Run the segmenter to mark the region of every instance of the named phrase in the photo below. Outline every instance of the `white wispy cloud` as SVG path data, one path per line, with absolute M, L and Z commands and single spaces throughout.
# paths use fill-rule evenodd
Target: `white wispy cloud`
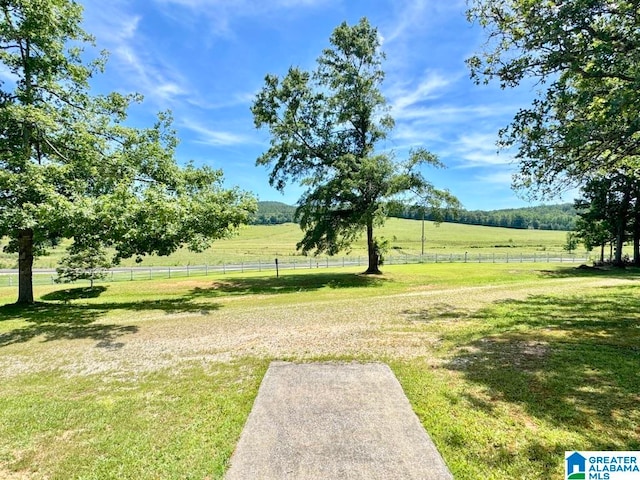
M 260 0 L 152 0 L 155 4 L 163 8 L 164 14 L 180 22 L 195 25 L 203 19 L 207 20 L 207 29 L 206 34 L 220 36 L 233 36 L 233 25 L 236 20 L 267 15 L 277 16 L 279 12 L 323 7 L 335 3 L 340 0 L 271 0 L 267 2 Z
M 217 147 L 226 146 L 242 145 L 256 143 L 255 139 L 248 135 L 240 133 L 236 133 L 228 131 L 216 130 L 193 119 L 185 119 L 179 120 L 178 125 L 193 132 L 197 135 L 196 143 Z
M 450 157 L 458 159 L 457 168 L 489 167 L 494 166 L 510 166 L 513 162 L 513 155 L 509 152 L 499 152 L 496 145 L 497 135 L 494 133 L 479 133 L 474 133 L 459 135 L 451 145 Z
M 398 41 L 403 42 L 407 41 L 412 30 L 428 28 L 429 25 L 437 23 L 443 18 L 451 14 L 451 12 L 463 12 L 465 7 L 465 0 L 406 0 L 394 2 L 395 14 L 387 23 L 384 27 L 384 40 L 386 44 Z
M 185 96 L 190 89 L 187 81 L 180 72 L 175 69 L 168 63 L 155 56 L 149 46 L 149 41 L 139 31 L 139 27 L 142 17 L 130 11 L 128 3 L 121 0 L 114 0 L 99 5 L 89 4 L 89 8 L 85 8 L 85 16 L 91 32 L 96 36 L 97 42 L 101 48 L 105 47 L 110 53 L 110 64 L 107 68 L 115 68 L 119 70 L 122 82 L 127 88 L 131 88 L 159 104 L 164 108 L 169 107 L 181 97 Z
M 441 97 L 449 86 L 456 81 L 454 79 L 448 78 L 437 72 L 426 72 L 424 78 L 417 84 L 396 84 L 387 89 L 387 95 L 390 99 L 391 109 L 391 113 L 396 121 L 413 117 L 416 110 L 423 110 L 424 102 Z
M 431 143 L 448 143 L 446 150 L 451 151 L 456 146 L 454 153 L 465 153 L 475 163 L 505 163 L 498 160 L 490 162 L 489 159 L 495 157 L 497 135 L 497 131 L 503 123 L 502 119 L 513 111 L 513 107 L 506 105 L 451 105 L 434 102 L 428 102 L 424 104 L 416 104 L 405 106 L 399 116 L 395 115 L 395 109 L 391 112 L 396 120 L 396 127 L 391 137 L 397 142 L 415 145 L 420 144 L 429 148 Z M 485 125 L 485 129 L 492 125 L 496 125 L 494 130 L 490 134 L 474 133 L 479 124 Z M 451 131 L 461 132 L 451 139 Z M 477 152 L 482 151 L 482 158 Z
M 231 95 L 227 99 L 219 101 L 208 101 L 201 97 L 196 98 L 194 97 L 186 98 L 185 101 L 189 104 L 203 110 L 220 110 L 242 106 L 246 106 L 247 110 L 256 98 L 256 92 L 243 92 L 241 93 L 235 93 Z
M 484 185 L 488 184 L 497 185 L 511 185 L 513 173 L 509 169 L 500 171 L 482 174 L 475 177 L 475 180 L 483 184 Z

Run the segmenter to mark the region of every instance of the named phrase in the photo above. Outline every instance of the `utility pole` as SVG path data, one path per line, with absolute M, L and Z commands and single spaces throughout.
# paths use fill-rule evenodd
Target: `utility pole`
M 422 212 L 422 235 L 421 242 L 422 246 L 421 251 L 421 256 L 424 256 L 425 235 L 425 211 L 423 207 Z

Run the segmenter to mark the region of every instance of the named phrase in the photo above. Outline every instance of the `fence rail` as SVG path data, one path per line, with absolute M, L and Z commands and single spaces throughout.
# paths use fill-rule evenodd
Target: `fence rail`
M 367 266 L 367 257 L 286 257 L 275 260 L 256 259 L 241 263 L 191 266 L 131 267 L 118 267 L 110 269 L 106 279 L 101 281 L 127 281 L 151 279 L 168 279 L 181 277 L 204 276 L 211 274 L 219 274 L 270 271 L 276 271 Z M 384 265 L 443 263 L 582 263 L 590 261 L 588 256 L 555 253 L 523 254 L 498 253 L 492 254 L 473 254 L 468 253 L 432 253 L 421 255 L 394 255 L 385 257 Z M 55 283 L 56 274 L 55 269 L 33 269 L 33 283 L 39 285 Z M 0 273 L 0 286 L 17 286 L 18 272 L 14 269 L 2 269 Z

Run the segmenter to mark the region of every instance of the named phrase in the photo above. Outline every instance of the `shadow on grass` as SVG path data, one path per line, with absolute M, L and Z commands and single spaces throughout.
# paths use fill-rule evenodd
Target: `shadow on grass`
M 94 306 L 48 303 L 37 303 L 27 307 L 8 305 L 0 307 L 0 317 L 6 320 L 14 320 L 19 319 L 27 322 L 27 326 L 22 326 L 0 334 L 0 347 L 26 342 L 37 337 L 42 337 L 44 342 L 59 340 L 89 339 L 96 341 L 97 348 L 116 349 L 121 348 L 125 344 L 117 340 L 124 336 L 138 331 L 137 326 L 129 326 L 94 323 L 97 319 L 109 310 L 101 306 Z
M 610 266 L 596 267 L 584 265 L 572 266 L 563 267 L 553 270 L 540 270 L 541 276 L 549 278 L 591 277 L 603 277 L 634 280 L 640 278 L 640 268 L 634 267 L 619 268 Z
M 232 294 L 278 294 L 313 291 L 325 288 L 339 289 L 346 288 L 371 287 L 381 285 L 390 280 L 377 276 L 347 273 L 326 273 L 294 275 L 288 274 L 279 278 L 273 277 L 250 277 L 234 278 L 212 282 L 211 286 L 207 288 L 196 288 L 190 293 L 194 297 L 208 297 Z
M 98 348 L 118 348 L 125 345 L 117 340 L 128 334 L 136 333 L 138 328 L 132 325 L 128 326 L 96 323 L 111 311 L 120 310 L 134 312 L 161 311 L 167 314 L 186 313 L 198 313 L 205 315 L 221 307 L 217 303 L 197 303 L 196 299 L 228 295 L 259 294 L 276 294 L 317 290 L 323 288 L 352 288 L 379 285 L 386 281 L 380 277 L 352 274 L 318 273 L 320 274 L 288 275 L 280 278 L 268 277 L 246 277 L 213 282 L 209 288 L 197 288 L 178 298 L 155 300 L 143 300 L 132 302 L 110 302 L 108 297 L 103 301 L 103 296 L 109 287 L 101 286 L 90 288 L 67 288 L 49 293 L 41 297 L 47 302 L 40 302 L 30 306 L 5 305 L 0 307 L 0 321 L 19 320 L 28 323 L 0 334 L 0 347 L 28 341 L 37 337 L 43 337 L 43 342 L 66 339 L 96 339 Z M 82 303 L 77 300 L 93 300 L 88 303 Z
M 122 310 L 134 312 L 153 311 L 161 311 L 168 314 L 179 313 L 199 313 L 205 315 L 212 310 L 217 310 L 220 306 L 213 304 L 204 305 L 192 303 L 187 299 L 172 299 L 153 301 L 98 303 L 85 304 L 75 303 L 39 302 L 29 306 L 10 305 L 0 306 L 0 317 L 1 321 L 23 320 L 26 324 L 0 334 L 0 348 L 13 344 L 26 342 L 41 336 L 43 341 L 86 339 L 95 340 L 97 348 L 117 349 L 125 345 L 117 339 L 138 332 L 138 327 L 133 325 L 125 325 L 98 323 L 100 319 L 111 311 Z M 57 298 L 58 292 L 52 292 L 47 298 Z M 67 298 L 63 292 L 59 298 Z
M 635 287 L 615 287 L 597 295 L 569 297 L 533 296 L 526 300 L 500 302 L 477 313 L 477 319 L 492 325 L 491 334 L 470 340 L 464 333 L 448 333 L 448 341 L 459 341 L 460 348 L 447 367 L 461 372 L 467 380 L 483 386 L 488 396 L 479 397 L 469 392 L 466 397 L 475 407 L 491 413 L 498 402 L 507 402 L 523 406 L 527 413 L 556 427 L 579 434 L 584 440 L 584 445 L 545 446 L 541 444 L 539 455 L 553 464 L 564 449 L 615 450 L 638 450 L 640 446 L 640 302 Z
M 42 299 L 46 301 L 59 301 L 68 302 L 73 300 L 97 298 L 107 290 L 108 286 L 95 286 L 93 287 L 86 287 L 70 288 L 51 292 L 42 296 Z

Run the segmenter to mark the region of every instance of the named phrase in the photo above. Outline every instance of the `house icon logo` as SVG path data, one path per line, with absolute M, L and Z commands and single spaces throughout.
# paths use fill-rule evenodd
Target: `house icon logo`
M 586 477 L 586 458 L 582 455 L 577 452 L 573 452 L 573 453 L 565 457 L 566 465 L 565 480 L 584 480 Z

